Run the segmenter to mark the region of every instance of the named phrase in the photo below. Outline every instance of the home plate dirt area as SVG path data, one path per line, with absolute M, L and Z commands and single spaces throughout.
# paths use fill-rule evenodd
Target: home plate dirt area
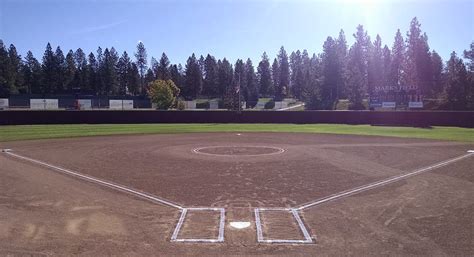
M 474 152 L 474 144 L 401 138 L 293 133 L 196 133 L 157 135 L 113 136 L 0 143 L 0 235 L 0 256 L 24 256 L 74 255 L 93 256 L 111 255 L 134 256 L 319 256 L 370 256 L 393 255 L 474 256 L 473 216 L 474 210 Z

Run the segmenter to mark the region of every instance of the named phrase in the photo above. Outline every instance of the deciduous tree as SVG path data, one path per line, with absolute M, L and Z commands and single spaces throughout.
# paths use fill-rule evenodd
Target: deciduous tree
M 147 87 L 148 89 L 148 95 L 153 103 L 156 104 L 157 109 L 166 110 L 176 105 L 177 97 L 180 91 L 176 86 L 172 80 L 156 80 L 149 83 Z

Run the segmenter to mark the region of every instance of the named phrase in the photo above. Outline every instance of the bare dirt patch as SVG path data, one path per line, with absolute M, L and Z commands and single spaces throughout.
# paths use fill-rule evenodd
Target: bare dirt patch
M 165 198 L 187 207 L 226 207 L 225 243 L 212 244 L 174 243 L 169 240 L 180 216 L 179 210 L 148 202 L 123 193 L 72 178 L 43 167 L 0 154 L 0 253 L 28 253 L 41 255 L 124 256 L 212 256 L 233 255 L 256 256 L 274 255 L 285 256 L 340 256 L 344 255 L 367 256 L 394 255 L 472 256 L 472 211 L 474 190 L 473 157 L 412 178 L 303 211 L 301 215 L 311 234 L 316 237 L 316 243 L 303 245 L 257 244 L 253 212 L 254 207 L 291 207 L 325 196 L 440 162 L 463 154 L 474 146 L 470 144 L 394 138 L 281 133 L 244 133 L 240 136 L 230 133 L 209 134 L 121 136 L 47 140 L 3 143 L 0 148 L 11 148 L 17 153 L 85 174 L 124 185 Z M 209 146 L 267 146 L 285 149 L 284 154 L 249 156 L 243 154 L 256 149 L 246 149 L 230 158 L 192 153 L 192 149 Z M 180 236 L 216 236 L 218 219 L 213 211 L 204 216 L 194 215 L 187 217 L 198 227 L 186 227 Z M 298 228 L 290 217 L 266 217 L 262 214 L 264 223 L 275 225 L 264 229 L 269 237 L 278 237 L 283 234 L 300 239 Z M 232 229 L 228 223 L 232 221 L 250 221 L 250 227 L 243 229 Z

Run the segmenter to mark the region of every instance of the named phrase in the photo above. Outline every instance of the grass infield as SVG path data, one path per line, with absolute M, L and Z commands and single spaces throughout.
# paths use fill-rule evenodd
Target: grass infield
M 142 134 L 163 134 L 184 133 L 207 132 L 289 132 L 343 134 L 358 135 L 381 136 L 446 140 L 466 142 L 474 142 L 474 129 L 453 127 L 435 127 L 429 128 L 395 127 L 360 125 L 320 124 L 307 124 L 303 125 L 293 124 L 116 124 L 88 125 L 84 124 L 82 125 L 31 125 L 9 126 L 0 126 L 0 142 L 11 141 L 39 139 L 62 138 L 92 136 L 115 135 Z

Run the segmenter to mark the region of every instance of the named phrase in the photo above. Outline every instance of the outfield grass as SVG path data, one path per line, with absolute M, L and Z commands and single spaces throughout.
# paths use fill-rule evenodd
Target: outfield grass
M 32 125 L 10 126 L 0 126 L 0 142 L 10 141 L 40 139 L 57 138 L 109 135 L 142 134 L 162 134 L 181 133 L 204 132 L 293 132 L 316 133 L 345 134 L 415 138 L 446 140 L 468 142 L 474 142 L 474 129 L 451 127 L 418 128 L 406 127 L 387 127 L 364 125 L 344 125 L 322 124 L 299 125 L 295 124 L 109 124 L 105 125 Z

